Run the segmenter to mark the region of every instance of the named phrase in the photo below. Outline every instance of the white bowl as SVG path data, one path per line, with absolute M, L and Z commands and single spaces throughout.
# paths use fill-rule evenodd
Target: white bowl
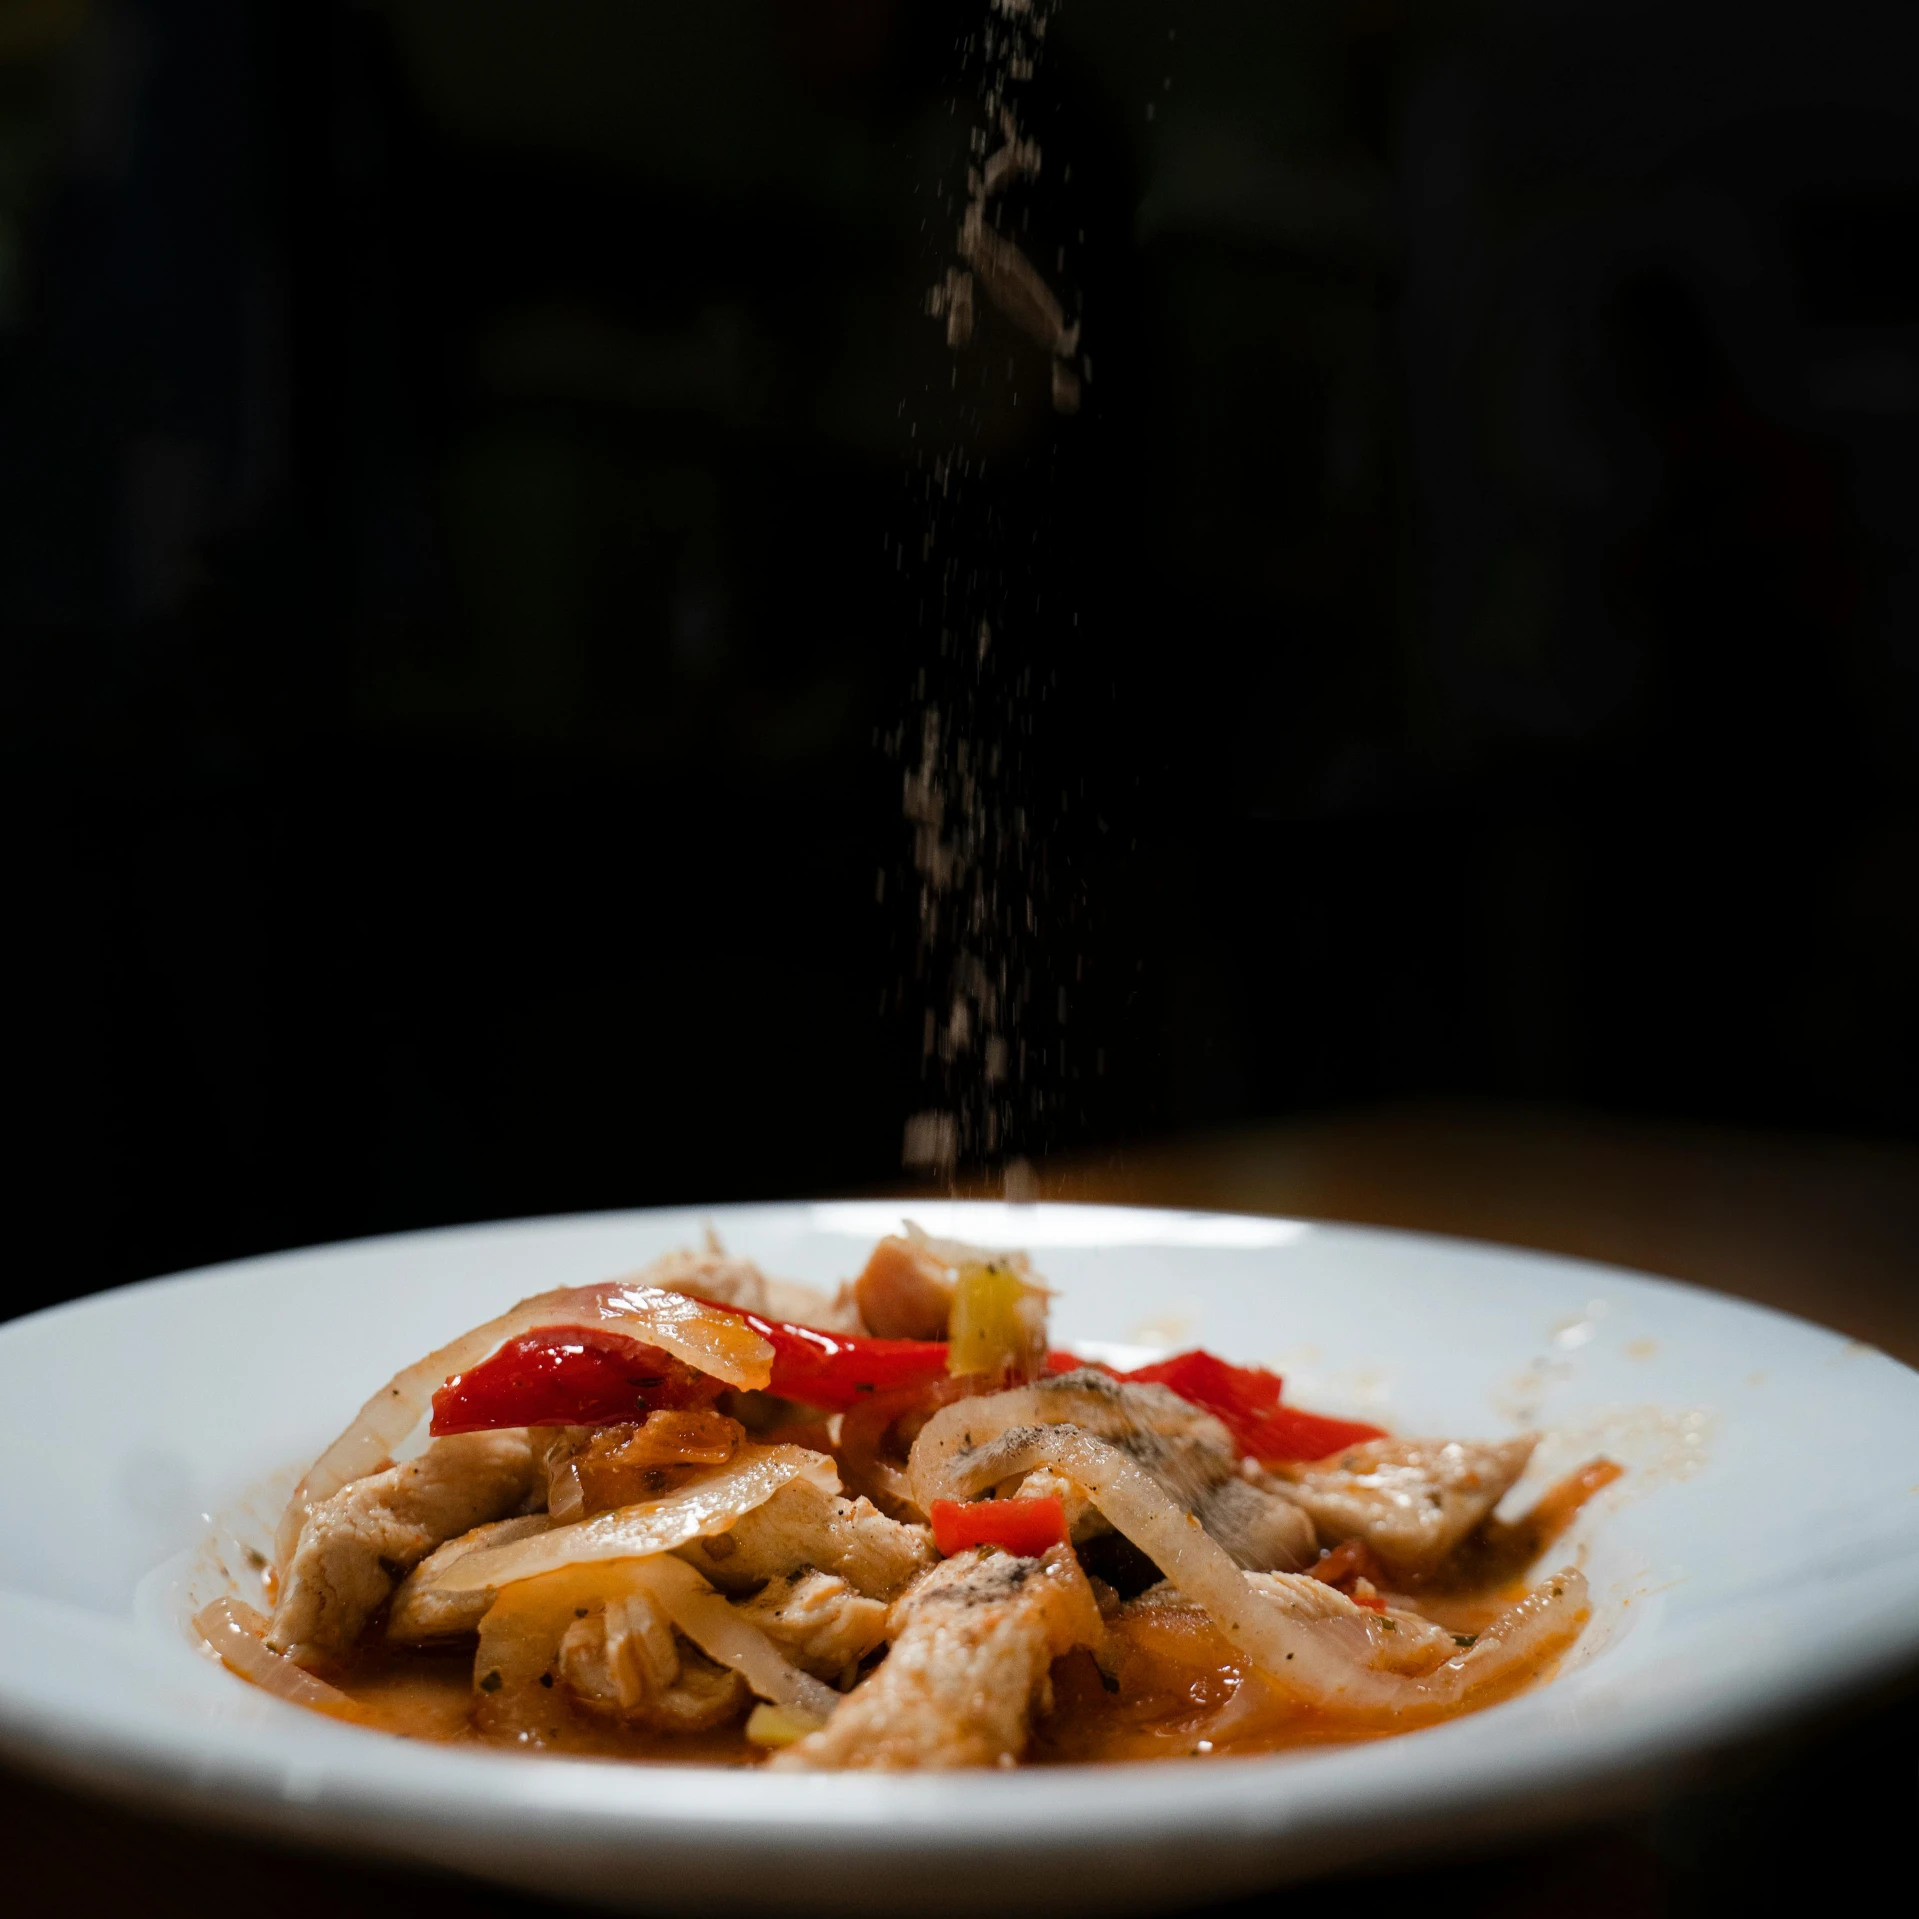
M 1284 1371 L 1290 1399 L 1423 1434 L 1550 1433 L 1523 1493 L 1598 1450 L 1629 1467 L 1558 1551 L 1586 1555 L 1595 1620 L 1554 1682 L 1482 1714 L 1391 1740 L 1286 1756 L 945 1776 L 801 1775 L 525 1757 L 407 1742 L 327 1721 L 248 1688 L 197 1650 L 183 1617 L 245 1539 L 264 1540 L 275 1497 L 383 1377 L 523 1294 L 616 1274 L 715 1225 L 731 1248 L 786 1276 L 829 1282 L 851 1273 L 900 1211 L 875 1202 L 589 1216 L 409 1235 L 252 1260 L 123 1289 L 0 1327 L 0 1745 L 14 1760 L 153 1809 L 365 1854 L 428 1862 L 550 1893 L 669 1912 L 771 1902 L 784 1911 L 958 1910 L 1005 1898 L 1117 1910 L 1197 1902 L 1339 1863 L 1592 1814 L 1719 1743 L 1859 1685 L 1919 1652 L 1919 1377 L 1874 1350 L 1774 1313 L 1615 1269 L 1431 1238 L 1257 1218 L 1093 1207 L 924 1204 L 911 1210 L 932 1231 L 1031 1249 L 1053 1285 L 1061 1344 L 1200 1345 Z

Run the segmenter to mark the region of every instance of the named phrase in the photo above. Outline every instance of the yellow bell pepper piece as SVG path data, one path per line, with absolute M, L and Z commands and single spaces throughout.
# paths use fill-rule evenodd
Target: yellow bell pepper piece
M 990 1375 L 1010 1381 L 1025 1381 L 1038 1375 L 1045 1366 L 1046 1292 L 1028 1283 L 1010 1266 L 981 1262 L 960 1266 L 949 1322 L 948 1373 L 954 1375 Z

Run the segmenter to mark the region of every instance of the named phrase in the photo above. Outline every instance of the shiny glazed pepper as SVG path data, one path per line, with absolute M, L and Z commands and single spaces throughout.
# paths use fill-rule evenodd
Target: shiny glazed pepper
M 723 1387 L 660 1349 L 611 1332 L 576 1326 L 539 1328 L 509 1342 L 483 1363 L 449 1380 L 434 1396 L 434 1436 L 520 1425 L 565 1424 L 594 1425 L 631 1420 L 652 1410 L 710 1404 Z M 775 1355 L 767 1392 L 829 1410 L 844 1411 L 870 1396 L 945 1379 L 947 1343 L 872 1339 L 822 1331 L 728 1307 L 773 1345 Z
M 653 1410 L 711 1405 L 721 1384 L 662 1350 L 608 1331 L 560 1325 L 525 1333 L 467 1372 L 453 1377 L 434 1395 L 431 1431 L 436 1436 L 514 1426 L 572 1424 L 593 1426 L 640 1419 Z M 726 1306 L 774 1347 L 769 1393 L 831 1411 L 846 1411 L 877 1395 L 906 1392 L 946 1380 L 948 1342 L 867 1338 L 780 1321 Z M 1115 1377 L 1162 1385 L 1223 1420 L 1244 1452 L 1264 1462 L 1314 1459 L 1381 1434 L 1377 1427 L 1321 1416 L 1280 1404 L 1281 1380 L 1263 1369 L 1233 1365 L 1197 1349 Z M 1048 1371 L 1058 1374 L 1083 1364 L 1068 1352 L 1048 1354 Z
M 790 1322 L 775 1321 L 741 1308 L 726 1306 L 721 1309 L 736 1314 L 773 1346 L 774 1357 L 768 1393 L 834 1411 L 845 1411 L 871 1395 L 896 1391 L 945 1378 L 948 1349 L 947 1342 L 873 1338 L 826 1331 Z
M 520 1426 L 611 1424 L 642 1419 L 654 1409 L 710 1406 L 722 1384 L 662 1350 L 624 1336 L 578 1325 L 536 1328 L 507 1343 L 479 1365 L 449 1379 L 434 1395 L 430 1432 L 436 1436 Z

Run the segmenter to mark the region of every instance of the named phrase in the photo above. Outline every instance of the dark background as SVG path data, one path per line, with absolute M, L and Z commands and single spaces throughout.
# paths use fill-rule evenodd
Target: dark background
M 938 642 L 923 535 L 964 569 L 1018 567 L 994 640 L 995 715 L 1026 742 L 1009 782 L 1045 877 L 1024 951 L 1048 1060 L 1005 1145 L 1037 1157 L 1335 1107 L 1436 1096 L 1896 1139 L 1919 1120 L 1919 10 L 1907 4 L 1071 0 L 1029 94 L 1047 153 L 1029 244 L 1083 309 L 1093 376 L 1077 419 L 1047 409 L 1044 359 L 990 315 L 961 363 L 984 397 L 963 419 L 926 291 L 946 265 L 975 91 L 957 47 L 985 0 L 699 0 L 695 5 L 13 0 L 0 11 L 0 545 L 16 1236 L 3 1310 L 221 1256 L 400 1226 L 560 1209 L 869 1187 L 899 1178 L 903 1123 L 928 1100 L 899 753 Z M 971 478 L 928 516 L 926 448 L 964 443 Z

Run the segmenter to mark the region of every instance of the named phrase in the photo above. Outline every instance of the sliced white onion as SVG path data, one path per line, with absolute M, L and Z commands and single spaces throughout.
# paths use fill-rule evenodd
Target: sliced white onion
M 763 1389 L 770 1381 L 773 1347 L 741 1319 L 687 1294 L 614 1280 L 589 1287 L 556 1290 L 529 1298 L 401 1371 L 366 1402 L 347 1429 L 326 1449 L 297 1487 L 281 1519 L 276 1537 L 276 1564 L 284 1571 L 311 1508 L 349 1483 L 381 1468 L 424 1416 L 433 1393 L 452 1376 L 473 1367 L 507 1341 L 544 1325 L 594 1325 L 663 1349 L 689 1365 L 738 1389 Z
M 629 1572 L 657 1598 L 677 1628 L 712 1660 L 739 1673 L 755 1694 L 794 1715 L 823 1724 L 839 1701 L 839 1695 L 820 1681 L 794 1667 L 762 1630 L 740 1615 L 686 1562 L 669 1556 L 649 1558 Z
M 929 1509 L 934 1498 L 966 1499 L 1015 1475 L 1049 1464 L 1079 1485 L 1114 1527 L 1145 1553 L 1186 1598 L 1203 1609 L 1230 1645 L 1286 1693 L 1332 1710 L 1397 1720 L 1455 1710 L 1467 1699 L 1570 1640 L 1582 1623 L 1586 1592 L 1583 1576 L 1570 1570 L 1552 1578 L 1494 1623 L 1470 1650 L 1421 1678 L 1378 1671 L 1369 1664 L 1370 1639 L 1362 1622 L 1340 1618 L 1308 1621 L 1289 1616 L 1248 1581 L 1227 1553 L 1158 1483 L 1122 1451 L 1070 1425 L 1013 1427 L 983 1446 L 955 1445 L 971 1410 L 964 1402 L 935 1416 L 916 1442 L 908 1465 L 916 1502 Z
M 299 1705 L 363 1724 L 366 1716 L 358 1704 L 342 1691 L 314 1677 L 288 1659 L 270 1650 L 262 1641 L 268 1622 L 256 1609 L 227 1597 L 212 1602 L 193 1617 L 193 1625 L 229 1669 L 268 1692 Z
M 661 1498 L 624 1507 L 531 1537 L 459 1556 L 419 1589 L 421 1593 L 499 1588 L 575 1564 L 644 1558 L 673 1551 L 696 1538 L 725 1532 L 745 1513 L 764 1503 L 789 1482 L 803 1478 L 829 1497 L 841 1489 L 831 1457 L 801 1446 L 746 1446 L 727 1464 Z

